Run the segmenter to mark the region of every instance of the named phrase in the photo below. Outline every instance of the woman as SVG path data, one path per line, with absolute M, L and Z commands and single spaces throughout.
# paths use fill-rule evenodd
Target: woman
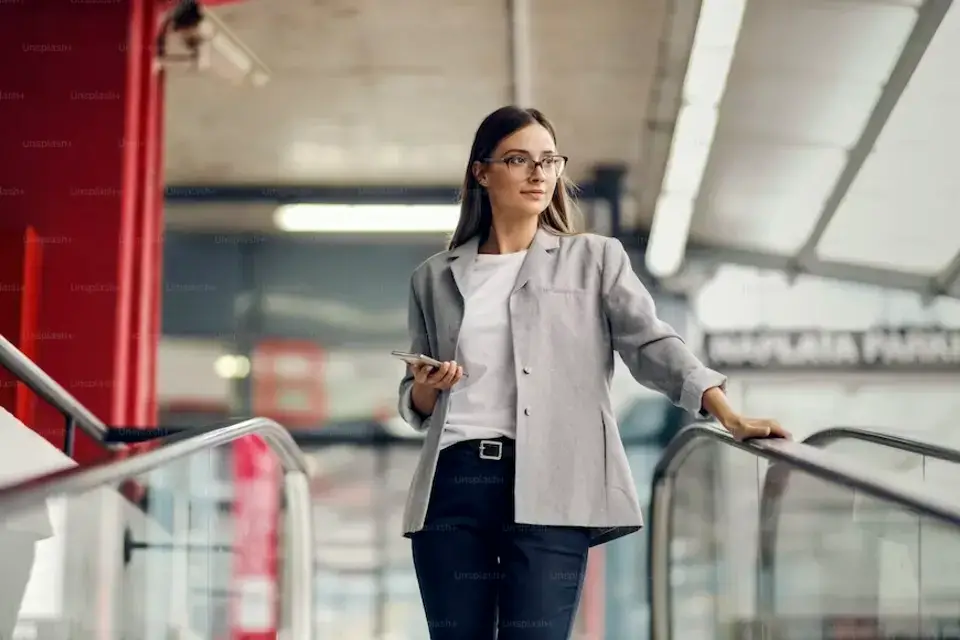
M 670 327 L 657 319 L 652 298 L 633 271 L 626 252 L 617 240 L 574 231 L 572 206 L 563 173 L 567 158 L 558 152 L 554 128 L 538 110 L 504 107 L 487 116 L 477 131 L 465 175 L 460 219 L 447 251 L 429 259 L 413 273 L 409 321 L 413 350 L 443 362 L 441 368 L 412 367 L 400 384 L 400 411 L 407 423 L 427 433 L 403 517 L 432 639 L 567 639 L 580 596 L 588 549 L 643 527 L 635 486 L 611 406 L 609 386 L 616 350 L 639 382 L 659 391 L 684 409 L 712 414 L 737 438 L 787 436 L 775 421 L 744 418 L 731 409 L 723 392 L 724 376 L 703 366 Z

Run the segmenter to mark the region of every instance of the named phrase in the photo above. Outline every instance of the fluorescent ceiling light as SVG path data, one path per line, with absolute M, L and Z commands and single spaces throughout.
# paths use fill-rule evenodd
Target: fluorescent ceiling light
M 681 268 L 694 210 L 709 157 L 719 116 L 719 109 L 740 31 L 747 0 L 703 0 L 683 88 L 684 103 L 679 112 L 660 194 L 655 210 L 645 260 L 648 270 L 657 277 L 664 278 L 675 275 Z
M 652 275 L 659 278 L 668 277 L 677 273 L 682 265 L 686 243 L 693 214 L 694 201 L 686 194 L 676 194 L 662 193 L 658 201 L 650 235 L 651 240 L 646 251 L 645 262 Z M 657 238 L 657 242 L 651 241 Z
M 685 105 L 680 112 L 668 161 L 662 192 L 673 194 L 686 194 L 692 199 L 696 199 L 709 156 L 715 130 L 718 113 L 715 108 Z
M 446 233 L 454 230 L 459 219 L 460 206 L 456 204 L 430 205 L 406 205 L 392 204 L 370 205 L 306 204 L 283 205 L 275 211 L 274 222 L 279 229 L 290 232 L 339 233 Z
M 695 34 L 695 48 L 711 48 L 734 47 L 738 39 L 747 0 L 706 0 L 702 3 Z

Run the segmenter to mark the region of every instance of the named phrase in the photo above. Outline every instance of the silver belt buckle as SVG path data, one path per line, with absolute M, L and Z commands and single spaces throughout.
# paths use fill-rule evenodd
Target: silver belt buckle
M 502 453 L 503 443 L 498 441 L 490 440 L 481 440 L 479 447 L 479 456 L 481 459 L 492 460 L 502 460 Z M 491 447 L 495 449 L 495 453 L 487 453 L 487 447 Z

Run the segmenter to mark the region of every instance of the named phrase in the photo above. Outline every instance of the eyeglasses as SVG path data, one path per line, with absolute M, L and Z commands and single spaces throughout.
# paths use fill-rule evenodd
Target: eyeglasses
M 485 162 L 492 163 L 503 163 L 512 174 L 527 176 L 533 175 L 538 167 L 542 169 L 545 174 L 558 177 L 563 173 L 568 157 L 560 155 L 551 155 L 546 157 L 539 161 L 534 160 L 528 156 L 518 154 L 499 159 L 488 158 Z

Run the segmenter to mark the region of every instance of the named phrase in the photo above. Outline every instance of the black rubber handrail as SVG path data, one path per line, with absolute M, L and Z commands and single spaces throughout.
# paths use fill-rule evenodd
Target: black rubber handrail
M 862 428 L 837 426 L 817 431 L 803 440 L 804 444 L 818 447 L 822 447 L 841 440 L 854 440 L 867 442 L 936 459 L 960 464 L 960 450 L 950 448 L 897 435 Z
M 651 637 L 660 639 L 670 638 L 671 591 L 670 586 L 670 558 L 672 491 L 673 479 L 689 455 L 699 446 L 712 442 L 735 448 L 765 459 L 790 472 L 798 470 L 816 478 L 856 490 L 956 528 L 960 528 L 960 504 L 931 495 L 925 491 L 922 484 L 900 478 L 891 479 L 886 473 L 808 444 L 779 439 L 765 439 L 740 442 L 733 439 L 725 430 L 707 425 L 692 425 L 682 430 L 666 448 L 653 474 L 650 518 L 653 528 L 648 549 Z M 780 494 L 766 496 L 779 501 Z

